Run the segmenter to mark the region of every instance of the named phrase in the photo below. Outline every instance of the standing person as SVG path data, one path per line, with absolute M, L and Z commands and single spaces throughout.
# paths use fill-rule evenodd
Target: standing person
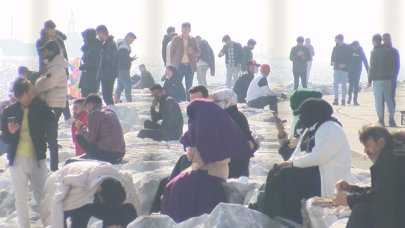
M 81 49 L 83 53 L 82 59 L 82 63 L 78 69 L 82 71 L 82 75 L 79 84 L 79 88 L 81 89 L 82 97 L 86 97 L 92 93 L 97 93 L 99 89 L 100 83 L 97 79 L 98 60 L 100 53 L 102 49 L 102 43 L 97 37 L 96 30 L 93 28 L 89 28 L 82 32 L 82 36 L 84 41 L 84 44 Z
M 9 144 L 7 155 L 9 162 L 11 179 L 15 195 L 15 205 L 20 228 L 30 228 L 30 221 L 28 205 L 29 197 L 29 187 L 28 182 L 29 180 L 36 203 L 41 209 L 42 190 L 47 178 L 48 170 L 46 164 L 46 152 L 47 150 L 45 132 L 45 123 L 53 120 L 54 114 L 44 101 L 39 98 L 36 94 L 34 86 L 30 84 L 27 79 L 20 77 L 13 83 L 14 95 L 17 101 L 5 109 L 2 116 L 2 139 L 4 143 Z M 13 121 L 9 120 L 13 117 Z
M 172 33 L 171 36 L 171 38 L 168 44 L 167 43 L 166 52 L 166 62 L 165 66 L 172 65 L 170 57 L 170 52 L 172 41 L 174 37 L 178 36 L 178 34 L 176 33 Z
M 58 143 L 58 122 L 63 110 L 66 106 L 66 96 L 67 92 L 66 73 L 68 64 L 60 52 L 61 48 L 56 41 L 49 41 L 40 49 L 41 51 L 42 59 L 46 60 L 48 63 L 45 67 L 41 76 L 36 82 L 36 88 L 40 98 L 44 100 L 53 111 L 55 114 L 53 121 L 46 123 L 46 138 L 50 152 L 50 167 L 52 172 L 58 170 L 58 152 L 59 148 Z
M 298 89 L 299 85 L 299 80 L 301 77 L 301 83 L 303 88 L 307 88 L 307 62 L 312 60 L 311 54 L 308 48 L 303 45 L 305 39 L 301 36 L 297 38 L 297 46 L 294 46 L 291 50 L 290 55 L 290 59 L 293 63 L 294 86 L 294 90 Z
M 194 74 L 197 70 L 197 58 L 200 54 L 200 50 L 198 45 L 198 41 L 194 37 L 190 36 L 191 28 L 190 23 L 186 22 L 182 24 L 182 35 L 174 37 L 171 43 L 170 54 L 170 58 L 171 64 L 177 68 L 178 72 L 178 76 L 181 83 L 185 76 L 185 83 L 187 91 L 192 87 L 194 76 Z M 187 100 L 189 100 L 189 94 L 187 93 Z
M 247 63 L 247 67 L 248 71 L 243 74 L 239 77 L 238 78 L 232 90 L 236 93 L 238 99 L 238 103 L 246 103 L 247 92 L 252 81 L 258 71 L 258 67 L 262 66 L 255 61 L 256 60 L 252 60 Z
M 88 126 L 87 121 L 87 111 L 84 106 L 85 98 L 82 98 L 75 100 L 73 104 L 73 112 L 74 118 L 78 120 L 83 123 L 83 125 L 87 127 Z M 84 154 L 85 153 L 76 140 L 75 133 L 79 130 L 76 126 L 74 122 L 73 122 L 71 126 L 71 132 L 76 151 L 76 156 L 80 156 Z
M 173 38 L 172 34 L 175 33 L 175 28 L 171 26 L 167 28 L 167 34 L 164 35 L 162 43 L 162 57 L 164 64 L 165 67 L 167 63 L 167 46 L 168 44 Z
M 240 43 L 239 43 L 232 41 L 229 35 L 225 35 L 222 40 L 223 43 L 225 43 L 218 56 L 220 58 L 224 56 L 225 54 L 225 60 L 227 71 L 226 85 L 229 89 L 233 87 L 236 82 L 237 79 L 240 71 L 241 71 L 241 64 L 244 58 L 243 49 Z
M 257 42 L 253 39 L 249 39 L 246 47 L 245 45 L 243 48 L 244 57 L 243 60 L 241 64 L 241 72 L 243 73 L 247 71 L 247 65 L 245 64 L 249 63 L 247 62 L 253 59 L 253 53 L 252 51 L 254 50 L 256 43 Z
M 164 90 L 166 95 L 171 97 L 177 101 L 178 102 L 186 101 L 186 93 L 182 82 L 180 81 L 176 67 L 172 65 L 168 65 L 167 67 L 166 65 L 165 77 L 164 75 L 165 81 L 163 87 Z
M 354 41 L 351 45 L 352 51 L 353 49 L 353 54 L 351 60 L 348 77 L 349 79 L 349 86 L 348 99 L 347 104 L 351 104 L 352 97 L 352 93 L 354 93 L 353 100 L 353 105 L 356 106 L 360 106 L 360 105 L 357 100 L 358 96 L 359 87 L 359 83 L 362 70 L 362 67 L 363 63 L 368 73 L 369 67 L 367 59 L 362 47 L 360 46 L 358 41 Z
M 400 58 L 399 51 L 395 48 L 392 45 L 391 35 L 389 33 L 385 33 L 384 35 L 383 33 L 383 46 L 384 46 L 391 50 L 394 57 L 393 61 L 394 65 L 393 63 L 394 76 L 392 82 L 392 97 L 393 101 L 394 109 L 396 108 L 396 103 L 395 99 L 396 93 L 397 81 L 400 68 Z
M 142 65 L 139 65 L 139 69 L 141 73 L 140 80 L 138 83 L 135 87 L 135 89 L 142 89 L 149 88 L 155 84 L 154 78 L 153 77 L 149 71 L 147 70 L 145 65 L 144 64 L 140 64 Z
M 314 48 L 312 44 L 311 46 L 311 42 L 310 38 L 306 38 L 305 41 L 305 48 L 306 46 L 309 50 L 311 55 L 311 60 L 307 62 L 307 85 L 308 85 L 310 74 L 310 73 L 312 66 L 313 58 L 315 54 Z
M 341 105 L 344 106 L 346 102 L 345 103 L 347 89 L 346 85 L 347 85 L 349 66 L 352 54 L 352 49 L 348 45 L 343 42 L 344 38 L 342 34 L 340 34 L 335 37 L 336 46 L 333 49 L 331 60 L 331 64 L 334 68 L 334 95 L 335 99 L 334 100 L 333 105 L 339 105 L 339 84 L 341 84 L 342 90 L 342 101 Z
M 113 96 L 114 83 L 119 74 L 118 61 L 118 49 L 113 36 L 109 34 L 106 25 L 101 25 L 96 28 L 97 36 L 103 43 L 102 49 L 100 53 L 98 61 L 97 80 L 101 81 L 102 92 L 104 101 L 107 105 L 114 105 Z
M 121 93 L 125 88 L 125 95 L 127 102 L 132 102 L 132 95 L 131 93 L 132 85 L 130 77 L 130 70 L 132 63 L 136 58 L 136 56 L 132 57 L 130 56 L 131 52 L 131 48 L 130 46 L 134 41 L 137 37 L 131 32 L 126 35 L 125 40 L 118 40 L 117 44 L 118 46 L 118 61 L 119 71 L 117 83 L 116 94 L 117 101 L 120 101 Z
M 383 46 L 382 45 L 382 38 L 380 34 L 375 34 L 372 39 L 374 48 L 371 52 L 370 62 L 370 66 L 368 74 L 368 87 L 372 87 L 371 86 L 373 82 L 373 86 L 375 101 L 376 111 L 379 119 L 378 121 L 385 127 L 383 107 L 383 97 L 390 98 L 392 97 L 392 81 L 394 77 L 394 56 L 391 50 Z M 389 114 L 389 125 L 392 127 L 397 127 L 394 119 L 395 110 L 394 105 L 392 99 L 385 99 L 387 106 Z
M 246 100 L 249 107 L 262 109 L 269 104 L 269 110 L 273 111 L 277 114 L 278 110 L 277 101 L 278 103 L 277 96 L 283 99 L 287 99 L 287 96 L 283 93 L 279 93 L 271 90 L 268 83 L 267 78 L 270 73 L 270 66 L 267 64 L 263 64 L 260 69 L 261 75 L 255 77 L 250 84 L 249 87 Z
M 207 74 L 208 69 L 210 69 L 210 72 L 211 76 L 215 76 L 215 60 L 214 53 L 208 42 L 200 37 L 201 36 L 197 36 L 196 39 L 198 40 L 198 44 L 200 49 L 200 56 L 197 57 L 197 66 L 198 64 L 197 77 L 198 83 L 207 87 L 206 72 Z

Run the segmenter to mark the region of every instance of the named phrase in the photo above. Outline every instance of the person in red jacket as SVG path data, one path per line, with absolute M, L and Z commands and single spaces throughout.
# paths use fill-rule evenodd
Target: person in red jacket
M 80 121 L 81 122 L 87 127 L 87 111 L 84 105 L 85 98 L 82 98 L 75 100 L 73 106 L 73 111 L 74 117 L 75 119 Z M 75 138 L 75 134 L 78 130 L 74 122 L 73 122 L 71 126 L 73 142 L 75 143 L 76 152 L 76 156 L 80 156 L 84 154 L 86 154 L 77 142 Z

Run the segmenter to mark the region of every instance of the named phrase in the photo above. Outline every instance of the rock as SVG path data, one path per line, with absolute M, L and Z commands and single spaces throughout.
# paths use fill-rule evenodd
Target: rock
M 250 179 L 248 184 L 244 184 L 240 183 L 238 179 L 228 179 L 227 183 L 224 183 L 223 186 L 225 192 L 227 196 L 229 204 L 230 203 L 239 204 L 243 204 L 245 199 L 246 194 L 251 190 L 256 189 L 258 189 L 261 185 L 261 183 L 262 182 Z
M 349 219 L 347 218 L 343 218 L 345 219 L 341 219 L 335 222 L 330 226 L 328 227 L 331 228 L 346 228 L 347 223 Z
M 257 193 L 258 189 L 255 189 L 248 191 L 245 197 L 242 205 L 248 205 L 253 196 Z
M 143 216 L 139 217 L 134 221 L 128 225 L 128 228 L 169 228 L 177 224 L 168 216 L 166 215 L 152 215 L 150 216 Z
M 331 88 L 327 86 L 323 86 L 321 91 L 323 95 L 323 96 L 328 95 L 333 95 L 334 93 L 332 89 L 333 88 Z
M 208 214 L 203 214 L 203 215 L 189 219 L 183 222 L 173 226 L 170 228 L 184 228 L 195 227 L 199 227 L 203 226 L 203 225 L 205 221 L 208 217 Z

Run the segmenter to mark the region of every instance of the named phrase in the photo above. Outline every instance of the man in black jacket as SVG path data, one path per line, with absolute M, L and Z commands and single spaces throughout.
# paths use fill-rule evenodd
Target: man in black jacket
M 142 89 L 149 88 L 155 84 L 154 78 L 153 77 L 149 71 L 147 71 L 146 66 L 143 64 L 142 63 L 139 67 L 139 69 L 141 73 L 140 79 L 139 83 L 135 86 L 135 89 Z
M 331 60 L 331 64 L 334 68 L 334 95 L 335 99 L 334 100 L 333 105 L 339 105 L 339 84 L 341 84 L 342 90 L 342 106 L 344 106 L 346 102 L 346 98 L 348 74 L 352 53 L 352 49 L 348 45 L 343 42 L 344 38 L 342 34 L 340 34 L 335 37 L 336 46 L 333 49 Z
M 404 227 L 405 221 L 405 161 L 404 132 L 400 132 L 394 133 L 394 137 L 390 134 L 386 128 L 374 124 L 364 125 L 359 132 L 360 136 L 360 140 L 365 146 L 365 152 L 374 164 L 370 169 L 371 173 L 371 187 L 362 187 L 348 184 L 346 181 L 340 181 L 335 185 L 338 190 L 347 192 L 350 194 L 342 193 L 337 193 L 333 199 L 337 205 L 346 206 L 348 205 L 352 211 L 346 228 L 360 228 L 381 227 L 400 228 Z M 399 139 L 402 141 L 395 141 L 394 138 Z
M 249 39 L 247 44 L 248 45 L 243 47 L 244 57 L 241 65 L 241 69 L 242 73 L 246 72 L 247 70 L 247 65 L 245 64 L 249 63 L 247 62 L 253 59 L 253 56 L 252 49 L 253 51 L 256 44 L 256 41 L 253 39 Z
M 397 81 L 400 68 L 400 58 L 399 51 L 395 48 L 392 45 L 391 36 L 389 33 L 385 33 L 384 35 L 383 33 L 383 46 L 384 46 L 391 50 L 394 58 L 393 60 L 393 64 L 394 76 L 392 82 L 392 97 L 393 101 L 394 109 L 396 108 L 396 103 L 395 99 L 396 93 Z
M 395 110 L 393 102 L 393 99 L 387 99 L 392 97 L 392 82 L 394 79 L 394 56 L 392 53 L 392 51 L 382 45 L 382 38 L 380 34 L 373 35 L 373 44 L 374 48 L 371 52 L 370 62 L 370 66 L 368 74 L 368 87 L 372 87 L 371 86 L 373 82 L 373 88 L 375 100 L 376 111 L 379 118 L 379 122 L 384 126 L 385 124 L 384 120 L 383 99 L 385 96 L 385 102 L 386 102 L 389 114 L 389 125 L 392 127 L 397 127 L 394 118 Z
M 159 84 L 154 84 L 150 89 L 153 99 L 151 107 L 151 113 L 152 121 L 148 120 L 144 122 L 144 129 L 139 132 L 137 138 L 149 138 L 155 141 L 163 141 L 178 140 L 183 132 L 183 116 L 180 107 L 176 101 L 172 98 L 166 95 L 163 89 Z M 156 112 L 155 108 L 159 103 L 159 112 Z M 163 120 L 161 125 L 157 123 L 159 120 Z
M 132 85 L 130 77 L 130 70 L 132 63 L 132 61 L 136 60 L 136 56 L 132 57 L 130 56 L 131 52 L 131 48 L 130 46 L 134 41 L 137 37 L 131 32 L 126 35 L 125 40 L 120 40 L 117 42 L 118 50 L 118 57 L 119 73 L 117 82 L 116 95 L 117 101 L 119 101 L 121 96 L 121 92 L 125 89 L 125 95 L 127 102 L 132 102 L 132 97 L 131 93 Z
M 200 54 L 197 58 L 197 67 L 198 65 L 197 74 L 197 79 L 199 84 L 202 85 L 207 86 L 206 74 L 209 68 L 211 76 L 215 76 L 215 60 L 214 53 L 208 42 L 200 37 L 201 36 L 196 36 L 197 41 L 200 48 Z
M 162 43 L 162 56 L 164 64 L 165 67 L 167 63 L 167 46 L 169 42 L 173 39 L 175 32 L 175 28 L 171 26 L 167 28 L 167 33 L 168 34 L 164 35 Z
M 252 60 L 247 63 L 247 67 L 248 71 L 238 78 L 232 90 L 235 92 L 238 98 L 238 103 L 246 103 L 247 92 L 249 88 L 250 84 L 258 71 L 258 67 L 260 67 L 260 63 L 259 65 L 255 60 Z
M 294 91 L 298 89 L 299 83 L 299 79 L 301 78 L 302 87 L 307 89 L 307 62 L 312 60 L 312 58 L 311 54 L 309 50 L 306 46 L 303 45 L 305 39 L 301 36 L 297 38 L 297 46 L 294 46 L 291 50 L 290 55 L 290 59 L 293 63 L 294 86 Z
M 113 36 L 108 34 L 109 33 L 105 25 L 101 25 L 96 28 L 97 35 L 99 39 L 103 42 L 103 46 L 99 56 L 98 63 L 97 79 L 101 82 L 103 99 L 106 105 L 114 105 L 113 96 L 113 92 L 115 80 L 118 76 L 119 72 L 118 63 L 118 49 Z
M 186 92 L 180 77 L 178 75 L 176 67 L 173 65 L 167 65 L 166 68 L 165 77 L 164 75 L 165 80 L 163 88 L 165 92 L 166 95 L 171 97 L 177 101 L 177 102 L 186 101 Z
M 236 42 L 232 41 L 229 35 L 225 35 L 222 40 L 223 43 L 225 43 L 218 56 L 220 58 L 225 55 L 225 61 L 227 70 L 227 74 L 226 85 L 230 90 L 235 83 L 238 77 L 239 73 L 241 69 L 241 64 L 243 60 L 244 56 L 243 51 L 241 44 Z
M 353 100 L 353 105 L 355 106 L 359 106 L 359 104 L 357 100 L 358 96 L 359 87 L 359 83 L 362 70 L 362 67 L 363 63 L 368 73 L 369 67 L 367 59 L 362 47 L 360 46 L 358 41 L 355 41 L 350 45 L 353 51 L 353 52 L 349 69 L 349 75 L 348 73 L 349 82 L 349 86 L 348 99 L 347 104 L 351 104 L 352 97 L 352 93 L 354 93 Z
M 97 93 L 99 89 L 100 83 L 97 79 L 98 60 L 102 47 L 102 43 L 97 37 L 96 30 L 93 28 L 89 28 L 82 32 L 82 36 L 85 44 L 83 45 L 81 49 L 83 53 L 82 59 L 82 63 L 79 68 L 82 72 L 82 76 L 81 76 L 79 84 L 79 88 L 81 89 L 82 97 L 86 97 L 92 93 Z
M 27 204 L 29 199 L 28 195 L 29 191 L 28 180 L 30 183 L 37 205 L 40 205 L 42 194 L 42 190 L 46 180 L 48 171 L 46 164 L 46 154 L 47 148 L 45 134 L 45 122 L 53 120 L 54 114 L 44 101 L 37 97 L 35 87 L 26 79 L 20 76 L 13 84 L 14 95 L 17 101 L 5 109 L 2 116 L 2 139 L 4 143 L 8 144 L 7 157 L 9 161 L 11 179 L 15 194 L 17 215 L 20 227 L 29 227 L 30 221 L 28 208 Z

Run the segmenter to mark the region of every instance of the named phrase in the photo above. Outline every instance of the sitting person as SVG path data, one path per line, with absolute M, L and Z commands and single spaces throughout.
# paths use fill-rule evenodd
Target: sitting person
M 131 82 L 133 86 L 136 86 L 139 82 L 141 80 L 141 76 L 137 74 L 136 74 L 132 76 L 131 77 Z
M 377 124 L 369 124 L 364 126 L 359 132 L 360 141 L 364 144 L 364 151 L 374 164 L 370 169 L 371 173 L 371 187 L 362 187 L 348 184 L 346 181 L 342 180 L 336 184 L 336 188 L 347 193 L 337 193 L 333 199 L 336 204 L 340 206 L 349 206 L 352 211 L 346 228 L 360 228 L 381 227 L 400 228 L 404 227 L 405 223 L 405 149 L 404 145 L 405 141 L 405 131 L 400 131 L 391 135 L 387 129 Z
M 255 60 L 250 60 L 247 64 L 247 72 L 243 73 L 240 77 L 238 77 L 232 90 L 235 92 L 238 98 L 238 103 L 246 103 L 246 99 L 249 86 L 254 78 L 256 73 L 258 72 L 258 67 L 260 67 L 260 64 L 257 64 Z
M 189 92 L 190 96 L 190 102 L 196 99 L 204 99 L 208 98 L 209 94 L 208 89 L 203 85 L 198 85 L 190 88 L 188 92 Z
M 166 185 L 162 200 L 161 213 L 169 216 L 177 223 L 181 222 L 193 217 L 199 216 L 206 213 L 210 213 L 220 202 L 228 202 L 222 184 L 227 180 L 229 171 L 228 164 L 231 159 L 235 159 L 242 160 L 253 156 L 253 151 L 250 150 L 246 138 L 243 133 L 231 118 L 218 106 L 213 102 L 205 100 L 193 100 L 187 108 L 187 114 L 192 121 L 187 132 L 182 135 L 180 141 L 187 150 L 189 158 L 192 162 L 191 167 L 187 169 L 177 176 Z
M 88 113 L 87 119 L 88 127 L 86 127 L 80 120 L 75 119 L 75 124 L 78 129 L 75 134 L 76 141 L 85 152 L 86 153 L 79 158 L 88 159 L 93 159 L 101 161 L 109 162 L 112 164 L 119 164 L 122 160 L 125 154 L 125 143 L 123 135 L 123 131 L 119 120 L 114 110 L 107 107 L 102 107 L 102 101 L 98 94 L 90 94 L 85 100 L 84 104 Z M 67 161 L 68 164 L 71 161 Z
M 175 99 L 177 102 L 186 101 L 186 93 L 182 82 L 177 73 L 177 70 L 175 66 L 171 65 L 170 65 L 166 67 L 165 77 L 163 89 L 165 90 L 166 95 L 171 97 Z
M 73 104 L 73 111 L 74 119 L 77 119 L 87 127 L 88 126 L 87 121 L 87 111 L 84 106 L 85 98 L 82 98 L 75 100 Z M 73 122 L 71 126 L 71 129 L 73 141 L 75 145 L 76 152 L 76 156 L 80 156 L 84 154 L 85 153 L 76 140 L 75 134 L 78 130 L 75 123 Z
M 300 120 L 308 130 L 304 134 L 300 140 L 294 153 L 288 161 L 280 164 L 275 164 L 273 169 L 269 173 L 266 181 L 264 213 L 271 218 L 280 217 L 291 220 L 302 225 L 301 206 L 302 199 L 308 199 L 316 196 L 325 197 L 332 197 L 334 193 L 334 187 L 336 182 L 341 179 L 350 180 L 351 157 L 349 144 L 346 135 L 338 121 L 332 117 L 333 109 L 331 105 L 324 100 L 311 98 L 303 102 L 299 108 L 300 114 Z
M 49 176 L 44 187 L 44 193 L 42 199 L 41 219 L 43 223 L 44 227 L 60 228 L 67 227 L 66 222 L 67 218 L 71 218 L 71 228 L 82 228 L 87 227 L 90 218 L 94 217 L 103 221 L 102 227 L 117 227 L 124 228 L 135 219 L 140 211 L 140 202 L 130 173 L 118 170 L 108 163 L 93 161 L 81 161 L 66 165 L 63 168 Z
M 247 94 L 246 100 L 249 107 L 255 108 L 262 109 L 269 104 L 269 109 L 273 111 L 277 114 L 278 113 L 277 96 L 283 99 L 287 99 L 287 96 L 283 93 L 274 92 L 270 88 L 268 84 L 267 78 L 270 73 L 270 66 L 266 64 L 262 64 L 260 69 L 261 75 L 255 77 L 251 82 L 248 89 Z
M 23 77 L 27 79 L 33 85 L 35 85 L 36 80 L 42 75 L 38 72 L 30 71 L 27 67 L 23 66 L 19 66 L 21 67 L 18 67 L 18 73 L 19 77 Z
M 152 139 L 155 141 L 163 141 L 178 140 L 183 132 L 183 115 L 180 108 L 179 104 L 171 97 L 165 94 L 165 92 L 159 84 L 154 84 L 150 89 L 151 95 L 154 99 L 151 106 L 151 113 L 152 121 L 148 120 L 144 122 L 144 129 L 139 132 L 137 137 L 142 139 L 147 138 Z M 159 112 L 156 112 L 155 107 L 159 104 Z M 156 123 L 162 119 L 162 124 Z
M 150 72 L 146 70 L 146 66 L 143 64 L 142 63 L 139 67 L 141 73 L 140 80 L 136 86 L 133 88 L 138 89 L 142 89 L 149 88 L 155 84 L 155 83 L 154 79 Z

